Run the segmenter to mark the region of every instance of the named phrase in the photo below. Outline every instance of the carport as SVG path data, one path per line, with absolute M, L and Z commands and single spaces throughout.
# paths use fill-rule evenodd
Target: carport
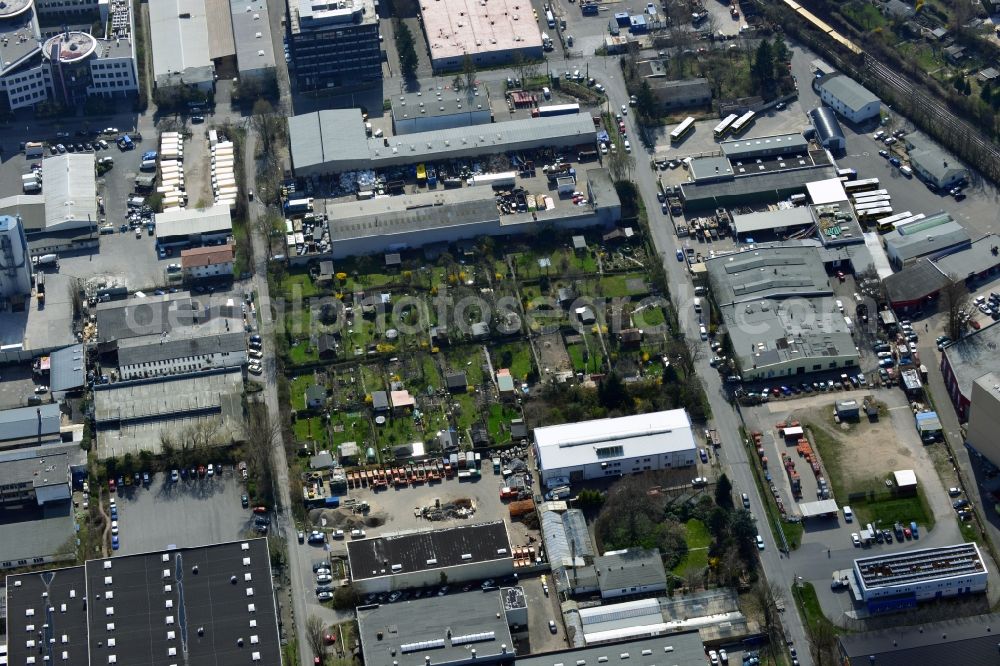
M 798 508 L 803 519 L 818 517 L 827 517 L 836 515 L 838 512 L 838 507 L 835 500 L 829 499 L 810 502 L 800 503 Z

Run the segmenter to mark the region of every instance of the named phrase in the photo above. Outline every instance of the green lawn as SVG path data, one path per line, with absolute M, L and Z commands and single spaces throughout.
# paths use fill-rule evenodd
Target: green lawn
M 297 441 L 303 442 L 308 441 L 315 441 L 322 448 L 329 444 L 328 436 L 320 417 L 314 417 L 306 419 L 297 419 L 294 423 L 293 429 Z
M 344 442 L 353 441 L 362 449 L 371 444 L 372 440 L 369 422 L 365 415 L 358 413 L 332 413 L 330 423 L 330 432 L 334 445 L 338 445 Z M 342 426 L 342 431 L 338 431 Z
M 674 574 L 682 577 L 689 571 L 702 572 L 708 565 L 708 548 L 711 543 L 711 536 L 703 522 L 696 519 L 691 519 L 685 524 L 686 534 L 685 538 L 688 548 L 688 552 L 684 559 L 672 570 Z
M 477 385 L 483 382 L 484 378 L 483 365 L 484 359 L 481 346 L 477 344 L 448 349 L 445 355 L 447 361 L 446 366 L 450 372 L 465 372 L 469 385 Z
M 851 2 L 845 3 L 840 6 L 840 10 L 844 17 L 857 28 L 862 31 L 871 31 L 886 25 L 887 21 L 885 17 L 872 4 L 858 0 L 852 0 Z
M 838 633 L 837 627 L 831 623 L 823 614 L 815 589 L 811 583 L 804 582 L 793 586 L 792 592 L 801 615 L 804 620 L 809 633 L 813 634 L 823 626 L 831 626 L 834 633 Z
M 304 393 L 307 387 L 314 383 L 314 379 L 312 374 L 304 374 L 291 379 L 290 384 L 290 396 L 292 408 L 297 411 L 305 409 L 305 404 Z
M 282 294 L 287 298 L 297 295 L 304 297 L 309 297 L 317 295 L 319 291 L 315 286 L 310 275 L 306 272 L 297 272 L 293 273 L 289 273 L 284 277 L 281 287 Z
M 492 440 L 496 443 L 506 442 L 509 438 L 508 434 L 510 421 L 521 416 L 518 410 L 508 406 L 494 403 L 490 405 L 488 419 L 488 430 Z
M 861 500 L 851 500 L 851 507 L 861 524 L 873 523 L 882 528 L 890 528 L 896 521 L 906 525 L 915 520 L 922 528 L 929 530 L 933 528 L 935 521 L 933 513 L 928 508 L 922 497 L 922 493 L 918 489 L 918 495 L 911 497 L 894 497 L 878 498 L 873 501 Z
M 532 373 L 534 365 L 531 351 L 527 340 L 515 343 L 509 343 L 495 346 L 492 351 L 492 356 L 495 369 L 499 370 L 504 367 L 508 367 L 512 375 L 517 381 L 522 381 Z
M 309 346 L 305 340 L 289 347 L 289 353 L 290 359 L 293 365 L 301 365 L 315 362 L 319 360 L 318 354 L 318 350 Z

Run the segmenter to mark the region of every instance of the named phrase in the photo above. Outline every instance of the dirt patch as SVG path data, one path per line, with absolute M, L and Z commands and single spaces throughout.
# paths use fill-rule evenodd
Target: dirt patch
M 913 453 L 897 441 L 896 434 L 890 419 L 885 415 L 873 424 L 865 419 L 858 423 L 834 423 L 830 407 L 818 407 L 807 410 L 796 411 L 793 417 L 811 430 L 813 445 L 817 448 L 836 491 L 851 493 L 873 490 L 885 490 L 884 479 L 897 469 L 914 467 Z
M 374 528 L 385 524 L 387 516 L 382 512 L 373 511 L 363 515 L 354 513 L 347 509 L 340 508 L 336 509 L 315 509 L 309 512 L 310 523 L 316 526 L 322 525 L 325 518 L 325 526 L 331 528 L 349 530 L 359 528 Z
M 538 336 L 536 343 L 543 379 L 554 376 L 560 373 L 572 371 L 572 363 L 561 335 L 557 333 Z

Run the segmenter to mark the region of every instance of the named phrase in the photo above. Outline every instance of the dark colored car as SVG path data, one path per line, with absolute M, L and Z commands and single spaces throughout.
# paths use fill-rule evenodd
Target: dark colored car
M 247 495 L 242 493 L 241 498 L 241 504 L 243 508 L 248 508 L 249 506 L 249 499 Z

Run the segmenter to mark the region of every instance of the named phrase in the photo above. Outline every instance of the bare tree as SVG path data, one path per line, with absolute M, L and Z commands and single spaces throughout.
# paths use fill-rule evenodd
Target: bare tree
M 512 68 L 516 78 L 520 79 L 522 87 L 527 85 L 527 82 L 539 75 L 539 63 L 526 58 L 522 53 L 516 53 L 512 61 Z
M 465 89 L 470 91 L 476 86 L 476 76 L 477 74 L 474 62 L 469 54 L 465 54 L 463 61 L 463 73 Z
M 766 633 L 773 643 L 780 630 L 780 617 L 777 603 L 783 599 L 783 591 L 775 584 L 762 579 L 752 588 L 748 598 Z
M 954 340 L 959 340 L 967 322 L 964 315 L 969 305 L 969 291 L 964 282 L 955 275 L 950 274 L 948 283 L 939 291 L 939 310 L 946 315 L 946 328 L 948 336 Z
M 324 650 L 325 626 L 323 620 L 319 617 L 315 615 L 310 615 L 306 621 L 305 630 L 308 643 L 315 656 L 322 657 Z
M 272 501 L 277 498 L 272 497 L 273 475 L 273 448 L 280 439 L 280 425 L 272 421 L 265 405 L 258 403 L 250 403 L 247 407 L 246 419 L 243 426 L 243 438 L 246 443 L 249 473 L 254 475 L 257 481 L 256 486 L 258 494 L 262 497 Z
M 831 622 L 821 620 L 809 629 L 808 636 L 810 651 L 816 666 L 835 666 L 838 662 L 836 656 L 836 633 Z
M 635 160 L 633 156 L 625 151 L 623 146 L 617 146 L 615 150 L 609 154 L 608 167 L 613 180 L 620 181 L 631 180 L 631 175 L 635 165 Z

